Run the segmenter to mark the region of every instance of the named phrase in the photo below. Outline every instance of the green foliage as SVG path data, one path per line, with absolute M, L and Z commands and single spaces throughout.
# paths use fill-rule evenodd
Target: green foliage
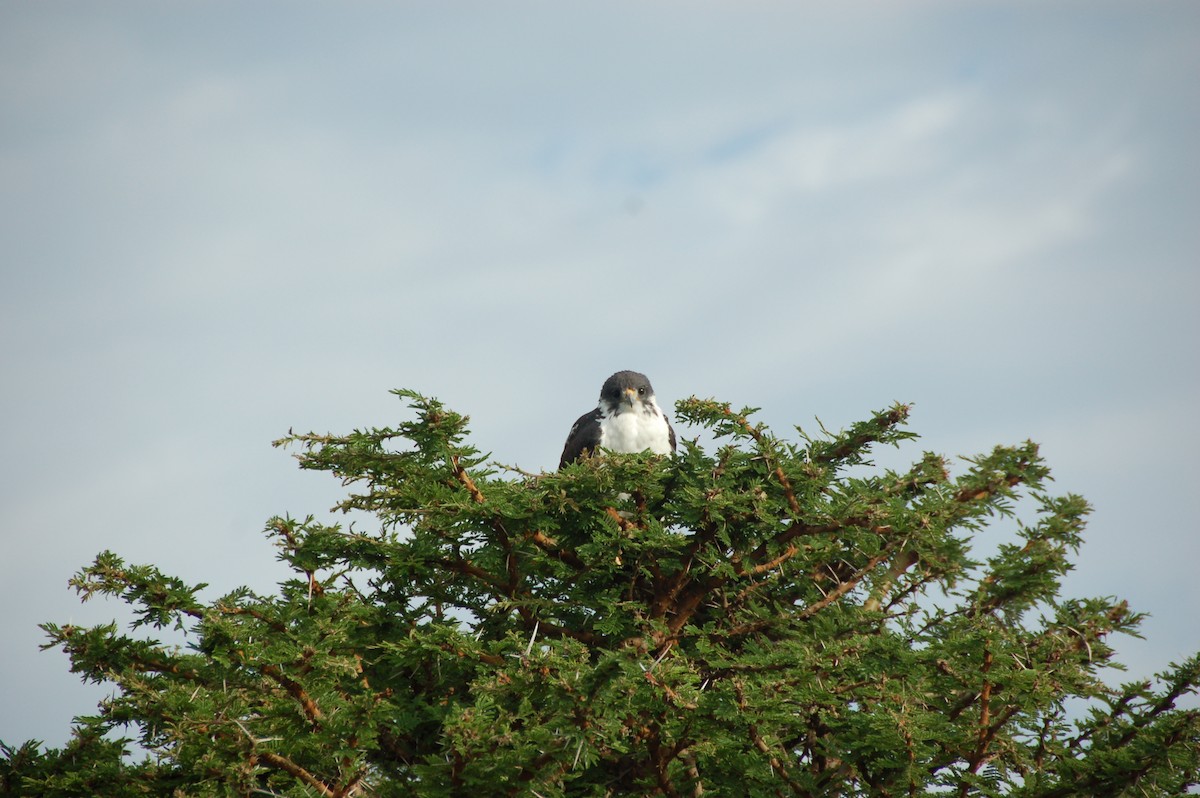
M 492 465 L 466 441 L 466 418 L 416 393 L 398 392 L 416 411 L 415 421 L 341 436 L 292 435 L 277 444 L 298 446 L 301 467 L 331 472 L 351 489 L 340 509 L 370 512 L 380 523 L 369 531 L 280 517 L 266 527 L 295 576 L 270 597 L 240 589 L 206 604 L 200 588 L 104 552 L 72 582 L 82 596 L 116 596 L 135 608 L 135 628 L 183 630 L 184 646 L 123 634 L 115 627 L 44 626 L 84 679 L 116 685 L 98 716 L 78 718 L 74 738 L 64 749 L 43 751 L 34 743 L 0 749 L 0 790 L 7 796 L 115 796 L 792 795 L 1171 796 L 1196 784 L 1200 758 L 1200 713 L 1174 706 L 1200 682 L 1200 656 L 1151 681 L 1111 688 L 1100 677 L 1114 662 L 1109 636 L 1135 633 L 1140 617 L 1117 599 L 1063 599 L 1058 592 L 1090 510 L 1084 499 L 1047 493 L 1048 472 L 1033 444 L 996 448 L 953 477 L 943 457 L 927 453 L 903 473 L 873 467 L 871 449 L 908 441 L 907 407 L 897 405 L 843 432 L 785 441 L 726 404 L 694 399 L 678 403 L 678 420 L 714 430 L 715 453 L 685 440 L 676 458 L 630 455 L 586 459 L 554 474 L 523 475 Z M 973 538 L 990 524 L 1016 530 L 982 562 L 971 559 Z M 127 749 L 134 739 L 148 754 L 136 762 Z

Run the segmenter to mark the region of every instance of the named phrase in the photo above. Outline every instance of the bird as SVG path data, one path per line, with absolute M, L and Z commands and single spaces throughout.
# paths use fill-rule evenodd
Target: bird
M 598 405 L 595 409 L 579 417 L 570 430 L 560 460 L 559 469 L 598 449 L 628 453 L 649 451 L 660 454 L 672 454 L 676 448 L 675 434 L 666 416 L 656 403 L 654 391 L 648 378 L 642 373 L 625 370 L 616 372 L 605 381 L 601 389 Z

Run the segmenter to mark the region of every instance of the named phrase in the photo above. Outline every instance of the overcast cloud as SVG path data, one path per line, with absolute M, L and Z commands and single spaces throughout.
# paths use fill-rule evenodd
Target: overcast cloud
M 224 592 L 244 583 L 265 592 L 283 575 L 259 529 L 272 514 L 325 515 L 340 489 L 268 445 L 290 428 L 338 431 L 394 423 L 405 411 L 387 389 L 413 387 L 472 415 L 475 443 L 501 461 L 535 470 L 554 466 L 570 422 L 593 404 L 603 378 L 620 367 L 646 371 L 666 403 L 695 393 L 759 407 L 769 424 L 843 427 L 894 401 L 914 401 L 918 444 L 880 459 L 896 466 L 928 449 L 967 456 L 1028 438 L 1040 441 L 1062 491 L 1081 492 L 1097 506 L 1068 593 L 1121 596 L 1150 614 L 1143 640 L 1117 641 L 1131 678 L 1147 676 L 1200 648 L 1199 536 L 1192 509 L 1199 485 L 1200 197 L 1200 7 L 1192 3 L 648 3 L 66 4 L 5 2 L 0 7 L 0 332 L 3 353 L 0 415 L 6 452 L 0 470 L 0 740 L 65 742 L 71 716 L 92 711 L 105 688 L 80 686 L 61 652 L 39 652 L 39 622 L 94 622 L 125 616 L 117 604 L 80 605 L 65 581 L 103 548 Z

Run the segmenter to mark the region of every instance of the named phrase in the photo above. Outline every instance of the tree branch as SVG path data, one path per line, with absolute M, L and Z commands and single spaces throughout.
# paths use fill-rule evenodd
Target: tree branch
M 323 714 L 315 702 L 299 683 L 289 678 L 275 665 L 267 664 L 258 668 L 259 672 L 281 685 L 301 706 L 306 716 L 313 725 L 317 725 L 323 718 Z
M 313 774 L 288 758 L 267 750 L 251 752 L 249 759 L 251 766 L 260 762 L 287 773 L 313 789 L 324 798 L 338 798 L 345 794 L 331 788 Z
M 768 466 L 774 466 L 771 473 L 782 488 L 786 500 L 793 515 L 798 516 L 802 513 L 791 483 L 779 464 L 770 462 L 768 457 L 774 454 L 774 450 L 766 441 L 760 429 L 750 424 L 746 417 L 733 412 L 729 406 L 725 405 L 722 409 L 725 414 L 733 418 L 738 425 L 754 440 Z
M 801 610 L 796 617 L 800 620 L 806 620 L 836 601 L 859 584 L 863 578 L 889 557 L 891 553 L 886 547 L 885 550 L 871 559 L 848 579 L 841 582 L 821 600 Z
M 768 757 L 768 761 L 772 768 L 776 770 L 787 784 L 794 790 L 797 795 L 809 795 L 807 791 L 803 790 L 799 784 L 792 778 L 788 769 L 778 757 L 772 751 L 770 747 L 758 732 L 757 727 L 753 722 L 748 722 L 746 728 L 751 741 L 757 750 Z M 744 717 L 747 712 L 747 703 L 745 697 L 744 688 L 740 681 L 734 680 L 733 685 L 738 706 Z
M 562 547 L 552 538 L 539 530 L 528 534 L 528 539 L 544 552 L 577 570 L 586 570 L 587 566 L 575 553 Z

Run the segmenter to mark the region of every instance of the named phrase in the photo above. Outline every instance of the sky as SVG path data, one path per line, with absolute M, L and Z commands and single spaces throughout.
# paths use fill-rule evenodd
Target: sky
M 778 433 L 847 426 L 896 401 L 911 402 L 918 441 L 878 459 L 899 468 L 928 451 L 970 456 L 1029 439 L 1039 442 L 1061 492 L 1080 492 L 1096 506 L 1064 595 L 1122 597 L 1148 616 L 1140 638 L 1115 641 L 1129 680 L 1147 677 L 1200 649 L 1200 536 L 1193 508 L 1200 483 L 1200 311 L 1200 4 L 1182 2 L 904 3 L 526 2 L 364 3 L 0 3 L 0 435 L 0 636 L 0 740 L 66 742 L 72 716 L 91 713 L 109 688 L 81 684 L 61 651 L 41 651 L 40 622 L 98 623 L 129 618 L 118 602 L 80 602 L 66 581 L 103 549 L 209 587 L 209 599 L 245 584 L 268 594 L 285 574 L 261 528 L 274 514 L 329 519 L 343 489 L 327 475 L 302 471 L 270 442 L 292 429 L 340 433 L 410 417 L 390 388 L 414 388 L 472 416 L 473 443 L 500 462 L 535 471 L 554 467 L 571 422 L 594 405 L 603 379 L 620 368 L 648 373 L 664 407 L 690 394 L 754 406 Z M 982 549 L 1004 538 L 1001 528 L 980 533 Z

